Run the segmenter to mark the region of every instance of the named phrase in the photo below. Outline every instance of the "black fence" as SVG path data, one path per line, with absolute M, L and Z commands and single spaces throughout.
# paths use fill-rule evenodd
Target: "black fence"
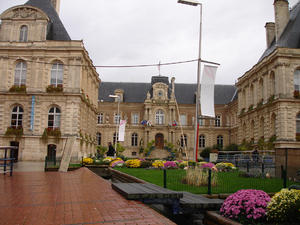
M 210 170 L 196 169 L 190 169 L 186 170 L 180 169 L 176 169 L 172 170 L 164 170 L 164 186 L 169 189 L 176 191 L 187 191 L 192 193 L 201 194 L 214 194 L 233 193 L 239 190 L 244 189 L 253 189 L 262 190 L 268 193 L 274 193 L 279 191 L 283 188 L 286 188 L 293 184 L 299 184 L 299 182 L 292 180 L 288 179 L 286 170 L 282 170 L 282 176 L 278 178 L 270 176 L 266 173 L 262 173 L 261 170 L 254 172 L 241 171 L 239 170 L 231 172 L 214 172 Z

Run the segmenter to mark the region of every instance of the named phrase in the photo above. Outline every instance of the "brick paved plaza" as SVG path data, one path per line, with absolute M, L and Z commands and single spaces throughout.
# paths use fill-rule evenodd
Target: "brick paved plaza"
M 24 225 L 35 224 L 106 224 L 175 224 L 154 210 L 138 201 L 128 201 L 111 188 L 111 183 L 98 176 L 86 168 L 81 168 L 77 170 L 65 173 L 59 172 L 14 172 L 12 176 L 0 174 L 0 224 L 20 224 Z

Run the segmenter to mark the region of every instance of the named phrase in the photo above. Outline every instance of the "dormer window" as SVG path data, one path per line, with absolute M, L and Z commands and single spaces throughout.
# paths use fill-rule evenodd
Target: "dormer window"
M 22 42 L 27 42 L 28 31 L 28 27 L 24 25 L 24 27 L 23 25 L 20 29 L 20 34 L 19 41 Z
M 120 97 L 120 102 L 124 102 L 124 91 L 120 89 L 117 89 L 114 91 L 115 95 L 121 96 Z M 117 102 L 117 98 L 115 98 L 116 103 Z

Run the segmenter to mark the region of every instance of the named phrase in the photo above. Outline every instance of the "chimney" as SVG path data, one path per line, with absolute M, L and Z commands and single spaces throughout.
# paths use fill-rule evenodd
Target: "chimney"
M 276 0 L 274 1 L 275 19 L 275 28 L 276 42 L 278 41 L 281 35 L 289 20 L 289 5 L 288 0 Z
M 270 46 L 275 36 L 275 23 L 273 22 L 267 22 L 265 26 L 266 30 L 266 35 L 267 49 Z
M 51 0 L 54 7 L 58 15 L 59 15 L 60 7 L 60 0 Z
M 175 93 L 175 77 L 172 77 L 171 81 L 172 87 L 172 92 Z

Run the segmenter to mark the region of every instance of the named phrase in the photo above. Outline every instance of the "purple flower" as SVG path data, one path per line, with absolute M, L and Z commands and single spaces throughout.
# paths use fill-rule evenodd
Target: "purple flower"
M 211 168 L 215 166 L 213 163 L 206 163 L 202 165 L 201 168 Z
M 262 218 L 266 216 L 266 207 L 271 199 L 264 191 L 251 189 L 241 190 L 229 196 L 224 202 L 220 210 L 220 214 L 225 217 L 230 218 L 246 218 L 256 220 Z
M 164 167 L 167 168 L 177 168 L 177 164 L 173 161 L 167 161 L 164 163 Z

